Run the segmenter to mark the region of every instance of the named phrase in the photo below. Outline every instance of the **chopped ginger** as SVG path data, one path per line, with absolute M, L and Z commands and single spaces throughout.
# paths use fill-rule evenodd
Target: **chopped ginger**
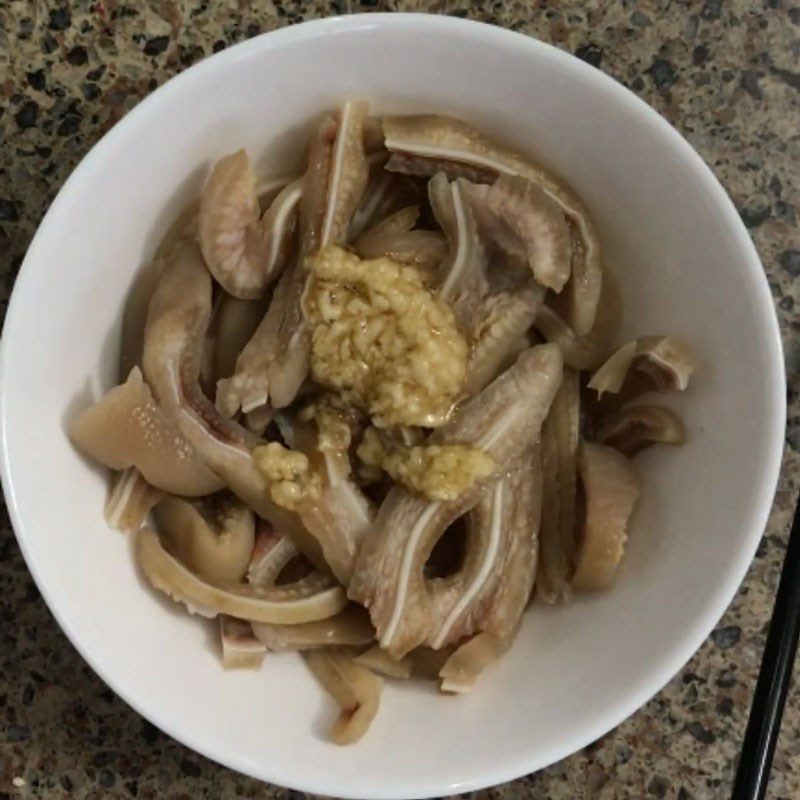
M 305 454 L 286 448 L 277 441 L 253 449 L 253 459 L 257 469 L 267 481 L 271 498 L 278 505 L 291 510 L 296 510 L 303 501 L 316 495 L 320 488 L 319 476 L 311 472 L 308 458 Z
M 356 256 L 338 247 L 325 247 L 309 264 L 312 277 L 305 300 L 306 311 L 312 324 L 311 373 L 317 382 L 337 392 L 343 400 L 366 410 L 377 426 L 405 425 L 438 426 L 445 422 L 463 385 L 468 354 L 467 342 L 458 329 L 452 311 L 447 303 L 426 289 L 418 272 L 386 258 L 362 261 Z
M 490 456 L 479 449 L 463 445 L 421 445 L 410 447 L 399 445 L 385 446 L 377 430 L 370 428 L 366 431 L 356 454 L 366 465 L 383 469 L 395 480 L 433 500 L 451 501 L 457 498 L 480 480 L 489 476 L 495 470 L 495 462 Z

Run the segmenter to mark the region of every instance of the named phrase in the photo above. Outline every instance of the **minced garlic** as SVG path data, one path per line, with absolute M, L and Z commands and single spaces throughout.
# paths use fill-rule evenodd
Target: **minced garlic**
M 490 456 L 479 449 L 463 445 L 421 445 L 410 447 L 399 445 L 385 446 L 378 431 L 370 427 L 365 433 L 356 455 L 369 467 L 379 467 L 385 471 L 395 480 L 433 500 L 451 501 L 457 498 L 480 480 L 489 476 L 495 470 L 495 462 Z
M 358 257 L 339 247 L 328 246 L 309 262 L 312 278 L 304 304 L 312 325 L 311 372 L 317 382 L 337 392 L 343 401 L 359 406 L 368 412 L 377 426 L 405 425 L 438 426 L 446 420 L 463 385 L 468 354 L 468 346 L 447 303 L 426 289 L 418 272 L 386 258 L 361 261 Z
M 319 477 L 311 472 L 308 458 L 305 454 L 286 448 L 278 442 L 272 442 L 254 449 L 252 454 L 255 465 L 268 484 L 270 496 L 275 503 L 290 510 L 296 510 L 301 502 L 319 493 L 320 487 Z
M 317 449 L 322 452 L 346 452 L 350 446 L 353 436 L 353 431 L 359 429 L 362 424 L 362 414 L 355 409 L 342 402 L 334 395 L 326 394 L 301 409 L 298 415 L 300 420 L 304 422 L 315 421 L 317 428 Z

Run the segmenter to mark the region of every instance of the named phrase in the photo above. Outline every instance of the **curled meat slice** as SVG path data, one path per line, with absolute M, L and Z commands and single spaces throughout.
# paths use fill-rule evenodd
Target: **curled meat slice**
M 326 619 L 294 625 L 277 625 L 262 623 L 253 623 L 252 627 L 255 635 L 270 652 L 300 651 L 333 646 L 364 646 L 374 639 L 374 631 L 364 610 L 352 604 L 338 614 Z
M 490 187 L 471 185 L 469 192 L 473 208 L 484 232 L 503 251 L 527 264 L 539 284 L 556 292 L 563 289 L 570 275 L 571 250 L 570 233 L 561 208 L 542 188 L 519 176 L 500 176 Z
M 201 342 L 208 325 L 211 307 L 211 280 L 196 245 L 188 243 L 177 251 L 164 270 L 151 302 L 146 332 L 143 365 L 161 407 L 202 459 L 243 502 L 280 531 L 290 536 L 298 547 L 321 569 L 337 569 L 337 576 L 346 582 L 358 544 L 367 527 L 364 517 L 352 515 L 350 506 L 333 504 L 324 492 L 290 512 L 270 499 L 269 487 L 253 461 L 252 450 L 264 442 L 234 422 L 221 416 L 200 390 L 197 382 Z
M 696 360 L 694 355 L 686 345 L 679 341 L 668 337 L 656 336 L 647 336 L 628 342 L 617 350 L 593 375 L 588 384 L 589 388 L 594 389 L 600 398 L 605 392 L 616 393 L 620 392 L 631 370 L 646 378 L 651 388 L 661 391 L 671 389 L 684 390 L 688 387 L 689 379 L 695 367 Z
M 282 265 L 288 239 L 293 229 L 296 210 L 303 188 L 298 180 L 281 191 L 272 203 L 262 223 L 255 179 L 248 156 L 243 149 L 220 159 L 215 165 L 202 192 L 198 218 L 198 239 L 204 257 L 212 274 L 229 294 L 246 299 L 261 296 Z
M 364 149 L 369 154 L 381 154 L 385 156 L 383 126 L 381 117 L 377 116 L 367 116 L 364 121 Z
M 281 408 L 292 402 L 308 374 L 310 338 L 309 327 L 301 308 L 301 301 L 308 277 L 307 258 L 316 254 L 324 245 L 345 243 L 351 218 L 358 205 L 367 181 L 368 167 L 363 144 L 363 122 L 367 106 L 362 100 L 345 103 L 337 119 L 325 117 L 311 140 L 299 211 L 300 244 L 297 258 L 281 276 L 266 315 L 239 357 L 233 376 L 218 387 L 219 406 L 230 416 L 240 410 L 251 411 L 270 402 L 273 407 Z
M 611 273 L 605 272 L 594 324 L 591 330 L 583 336 L 576 336 L 574 331 L 553 308 L 546 304 L 542 306 L 536 318 L 535 327 L 544 336 L 547 341 L 556 343 L 561 347 L 566 364 L 575 369 L 582 370 L 593 370 L 598 368 L 608 355 L 611 343 L 617 332 L 622 316 L 622 304 L 619 289 Z
M 507 652 L 513 641 L 513 637 L 502 639 L 490 633 L 480 633 L 455 650 L 445 663 L 440 672 L 441 682 L 440 687 L 442 692 L 461 694 L 471 691 L 480 676 L 486 667 L 498 660 Z
M 172 223 L 159 244 L 151 262 L 138 271 L 128 292 L 122 317 L 120 351 L 120 379 L 127 377 L 134 366 L 140 366 L 147 311 L 151 296 L 164 262 L 169 256 L 176 245 L 187 238 L 195 238 L 197 225 L 198 201 L 193 201 L 184 208 Z
M 218 615 L 219 623 L 223 665 L 225 669 L 260 669 L 266 653 L 266 647 L 254 636 L 251 623 L 225 615 Z
M 386 153 L 368 156 L 369 174 L 368 182 L 360 203 L 353 215 L 348 232 L 348 241 L 352 241 L 387 217 L 399 210 L 417 202 L 419 195 L 419 189 L 411 179 L 387 172 L 383 168 L 386 162 Z
M 274 584 L 283 570 L 300 553 L 293 542 L 287 537 L 279 534 L 270 523 L 259 519 L 256 523 L 255 539 L 246 575 L 248 583 L 257 586 L 266 586 Z
M 362 738 L 368 729 L 378 710 L 383 681 L 365 667 L 355 662 L 351 656 L 338 650 L 326 649 L 307 652 L 304 656 L 310 669 L 323 687 L 333 697 L 340 709 L 339 715 L 331 728 L 330 735 L 333 742 L 340 745 L 352 744 Z
M 161 535 L 169 544 L 171 551 L 193 572 L 213 584 L 220 585 L 240 582 L 246 573 L 254 543 L 255 524 L 253 514 L 248 508 L 228 494 L 221 494 L 195 504 L 177 497 L 165 498 L 156 508 L 154 516 Z
M 480 304 L 487 290 L 487 255 L 467 194 L 468 183 L 460 180 L 449 183 L 444 173 L 438 173 L 429 181 L 429 200 L 434 214 L 448 241 L 449 249 L 434 278 L 440 297 L 450 304 L 461 327 L 466 330 L 470 329 L 477 315 Z
M 238 356 L 253 334 L 263 318 L 265 306 L 261 300 L 244 300 L 225 294 L 221 300 L 216 314 L 213 359 L 213 373 L 216 380 L 224 379 L 233 374 Z
M 133 367 L 125 383 L 112 389 L 94 405 L 80 413 L 69 426 L 68 433 L 74 444 L 95 460 L 112 469 L 120 470 L 135 466 L 149 484 L 165 492 L 189 496 L 201 496 L 222 488 L 221 480 L 205 466 L 204 462 L 156 402 L 138 367 Z
M 539 187 L 559 206 L 574 230 L 572 270 L 574 278 L 568 291 L 574 301 L 570 308 L 570 323 L 578 337 L 592 329 L 602 282 L 602 262 L 600 240 L 594 223 L 586 207 L 569 187 L 541 166 L 518 154 L 499 146 L 464 122 L 444 116 L 420 115 L 416 116 L 386 116 L 383 121 L 386 147 L 392 154 L 401 154 L 413 163 L 415 174 L 432 174 L 443 169 L 451 177 L 465 176 L 465 167 L 478 173 L 471 176 L 476 182 L 489 183 L 500 175 L 520 176 Z M 580 242 L 582 259 L 575 259 L 575 240 Z
M 388 257 L 397 262 L 417 267 L 427 272 L 434 270 L 445 256 L 447 248 L 446 240 L 440 232 L 425 230 L 412 230 L 419 215 L 419 206 L 413 205 L 402 208 L 385 218 L 363 233 L 353 243 L 353 249 L 363 259 Z
M 364 540 L 349 587 L 350 596 L 368 608 L 382 647 L 395 657 L 401 656 L 426 640 L 435 621 L 430 612 L 431 599 L 426 587 L 423 568 L 436 542 L 451 523 L 478 503 L 487 486 L 501 475 L 502 465 L 513 463 L 536 439 L 562 377 L 562 357 L 556 345 L 544 345 L 525 351 L 514 365 L 474 398 L 463 404 L 449 424 L 432 434 L 429 443 L 464 444 L 482 449 L 499 466 L 496 472 L 453 501 L 431 501 L 403 487 L 395 486 L 383 502 L 370 535 Z
M 546 481 L 547 495 L 545 501 L 550 507 L 543 517 L 541 536 L 541 556 L 537 587 L 537 595 L 549 603 L 570 598 L 569 582 L 574 568 L 576 553 L 575 515 L 577 492 L 577 461 L 580 432 L 580 389 L 578 372 L 565 367 L 562 383 L 552 405 L 542 433 L 542 443 L 547 469 L 553 470 Z
M 361 258 L 368 259 L 387 257 L 398 263 L 415 267 L 426 275 L 432 274 L 446 255 L 447 247 L 445 238 L 438 231 L 420 230 L 413 230 L 408 232 L 364 233 L 353 245 L 354 250 Z
M 377 645 L 354 658 L 356 663 L 367 668 L 380 675 L 400 679 L 406 679 L 411 677 L 413 666 L 411 658 L 394 659 Z
M 629 459 L 614 448 L 585 441 L 581 446 L 578 463 L 585 496 L 586 516 L 581 537 L 573 583 L 574 589 L 591 591 L 609 588 L 613 582 L 620 562 L 624 554 L 628 523 L 639 495 L 639 478 Z
M 450 161 L 445 158 L 431 158 L 396 152 L 391 154 L 385 165 L 386 170 L 410 176 L 419 177 L 431 176 L 443 171 L 450 179 L 462 178 L 476 184 L 489 184 L 496 178 L 496 174 L 493 170 L 474 165 Z
M 680 417 L 671 410 L 655 405 L 637 405 L 628 407 L 603 419 L 596 425 L 595 437 L 598 442 L 612 446 L 628 457 L 632 457 L 645 448 L 657 443 L 680 446 L 686 441 L 685 429 Z
M 413 229 L 419 218 L 420 210 L 418 205 L 414 204 L 402 208 L 388 215 L 373 225 L 356 239 L 356 243 L 361 240 L 366 236 L 371 235 L 394 233 L 407 232 Z
M 479 319 L 472 336 L 472 346 L 467 365 L 467 372 L 464 387 L 464 394 L 469 397 L 477 393 L 506 368 L 510 366 L 528 345 L 525 336 L 540 312 L 544 293 L 541 288 L 533 286 L 513 293 L 502 292 L 489 296 L 482 302 Z
M 467 548 L 464 564 L 453 583 L 457 585 L 454 593 L 448 586 L 448 600 L 452 603 L 443 615 L 441 605 L 438 610 L 440 614 L 428 643 L 435 649 L 480 632 L 488 632 L 504 641 L 513 635 L 529 600 L 536 573 L 542 494 L 541 457 L 536 446 L 503 478 L 487 491 L 467 516 Z
M 111 527 L 124 532 L 134 532 L 141 527 L 151 510 L 163 498 L 163 493 L 150 485 L 135 467 L 131 467 L 114 475 L 111 491 L 104 510 L 104 517 Z
M 191 612 L 212 618 L 224 614 L 251 621 L 281 624 L 291 624 L 323 619 L 337 614 L 346 604 L 345 592 L 328 577 L 315 573 L 294 583 L 280 586 L 260 587 L 242 583 L 223 587 L 213 586 L 194 574 L 165 550 L 155 532 L 143 527 L 137 534 L 136 549 L 138 563 L 151 585 L 174 600 L 185 604 Z

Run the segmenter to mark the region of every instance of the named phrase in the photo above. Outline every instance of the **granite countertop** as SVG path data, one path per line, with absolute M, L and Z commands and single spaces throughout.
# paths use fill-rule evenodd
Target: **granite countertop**
M 735 201 L 764 261 L 778 310 L 790 370 L 790 414 L 783 473 L 767 531 L 743 587 L 710 639 L 668 687 L 619 728 L 579 753 L 539 773 L 495 789 L 473 793 L 474 798 L 616 799 L 653 797 L 680 800 L 727 798 L 784 552 L 800 466 L 800 407 L 797 403 L 800 243 L 796 217 L 800 200 L 800 8 L 799 0 L 503 0 L 483 3 L 414 0 L 305 2 L 301 0 L 98 0 L 91 2 L 4 0 L 0 5 L 0 301 L 3 311 L 29 241 L 47 206 L 74 166 L 99 137 L 156 86 L 203 57 L 258 33 L 313 17 L 363 10 L 431 11 L 471 17 L 525 32 L 572 52 L 624 83 L 672 122 L 707 160 Z M 0 798 L 175 798 L 299 798 L 299 793 L 263 785 L 209 762 L 160 733 L 117 698 L 82 661 L 52 619 L 27 573 L 3 508 L 0 533 Z M 800 679 L 790 697 L 774 765 L 770 798 L 781 800 L 800 797 Z

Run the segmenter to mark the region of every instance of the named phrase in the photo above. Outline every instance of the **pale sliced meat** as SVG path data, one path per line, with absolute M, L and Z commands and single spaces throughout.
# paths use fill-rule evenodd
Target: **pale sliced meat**
M 258 587 L 243 583 L 222 587 L 213 586 L 193 573 L 166 551 L 155 532 L 143 527 L 137 534 L 136 545 L 137 560 L 148 581 L 153 587 L 186 606 L 190 612 L 211 618 L 224 614 L 248 621 L 284 624 L 293 624 L 322 619 L 335 615 L 347 604 L 344 592 L 331 578 L 315 573 L 294 583 L 280 586 Z
M 431 115 L 385 116 L 383 122 L 386 148 L 393 154 L 388 167 L 398 169 L 397 161 L 393 164 L 394 155 L 398 155 L 407 160 L 403 171 L 413 174 L 433 174 L 443 170 L 450 177 L 467 177 L 477 183 L 490 183 L 500 175 L 519 176 L 538 186 L 560 207 L 574 232 L 572 267 L 573 278 L 565 289 L 569 298 L 568 321 L 578 337 L 582 336 L 593 327 L 602 284 L 602 260 L 600 239 L 593 220 L 583 202 L 564 182 L 540 165 L 521 155 L 499 145 L 466 123 L 446 116 Z
M 586 513 L 573 581 L 576 591 L 595 591 L 609 588 L 614 582 L 619 565 L 624 555 L 628 524 L 639 495 L 639 478 L 629 459 L 615 449 L 604 445 L 584 442 L 579 453 L 579 467 L 586 500 Z
M 452 421 L 432 435 L 428 442 L 462 444 L 482 449 L 499 466 L 496 473 L 453 501 L 431 501 L 403 487 L 395 486 L 382 504 L 370 536 L 364 540 L 349 587 L 350 596 L 368 608 L 382 647 L 395 657 L 400 657 L 426 640 L 434 623 L 430 613 L 430 600 L 423 572 L 424 565 L 435 543 L 450 524 L 480 501 L 482 494 L 501 475 L 502 465 L 512 464 L 535 442 L 561 380 L 562 362 L 560 351 L 556 346 L 545 345 L 527 350 L 513 366 L 458 410 Z
M 231 420 L 223 417 L 201 392 L 198 383 L 200 343 L 207 329 L 211 308 L 211 280 L 196 245 L 187 244 L 176 252 L 164 271 L 152 299 L 146 332 L 143 365 L 161 407 L 202 459 L 243 502 L 293 541 L 320 569 L 333 569 L 346 584 L 359 542 L 370 523 L 362 514 L 351 514 L 351 506 L 334 504 L 325 493 L 293 512 L 279 506 L 270 497 L 269 487 L 253 462 L 252 450 L 264 442 Z
M 201 496 L 218 490 L 224 486 L 220 478 L 207 468 L 201 457 L 156 402 L 138 367 L 133 367 L 125 383 L 112 389 L 95 404 L 82 412 L 70 423 L 68 430 L 70 438 L 77 447 L 96 461 L 115 470 L 124 470 L 134 466 L 150 485 L 166 492 L 188 496 Z

